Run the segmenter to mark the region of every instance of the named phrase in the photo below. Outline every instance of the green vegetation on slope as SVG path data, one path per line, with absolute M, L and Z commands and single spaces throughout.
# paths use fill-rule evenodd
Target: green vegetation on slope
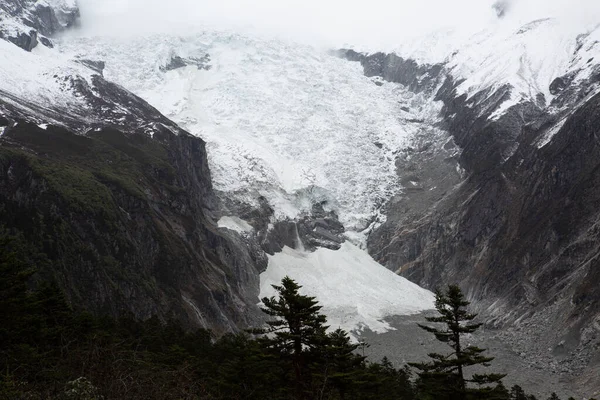
M 44 130 L 33 124 L 21 122 L 4 135 L 0 148 L 0 220 L 7 229 L 22 235 L 27 244 L 45 255 L 49 262 L 39 268 L 39 274 L 46 279 L 53 279 L 65 290 L 70 301 L 97 312 L 122 315 L 125 309 L 126 298 L 133 295 L 147 304 L 159 302 L 159 297 L 177 285 L 174 267 L 191 265 L 175 229 L 164 223 L 164 213 L 169 213 L 193 227 L 192 217 L 182 216 L 168 202 L 183 203 L 182 209 L 187 210 L 182 188 L 169 155 L 169 145 L 142 134 L 125 134 L 109 128 L 83 136 L 74 134 L 62 128 L 50 126 Z

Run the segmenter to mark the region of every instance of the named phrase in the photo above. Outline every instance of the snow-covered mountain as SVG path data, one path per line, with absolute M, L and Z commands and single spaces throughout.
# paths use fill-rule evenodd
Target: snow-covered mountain
M 545 362 L 582 376 L 582 385 L 595 385 L 592 362 L 600 310 L 597 221 L 599 141 L 600 26 L 553 17 L 516 22 L 501 15 L 487 27 L 473 32 L 442 30 L 404 41 L 383 54 L 378 48 L 324 49 L 271 36 L 207 28 L 182 33 L 142 31 L 125 37 L 71 30 L 57 38 L 56 34 L 76 25 L 78 11 L 73 3 L 10 0 L 0 6 L 0 66 L 0 148 L 8 151 L 0 170 L 7 201 L 22 213 L 51 187 L 63 154 L 39 148 L 38 139 L 53 143 L 66 134 L 110 143 L 121 156 L 104 160 L 102 150 L 92 163 L 68 157 L 68 172 L 85 170 L 110 191 L 120 240 L 111 240 L 96 229 L 101 220 L 55 204 L 81 242 L 94 242 L 93 251 L 104 263 L 89 301 L 116 314 L 137 309 L 139 317 L 175 314 L 193 326 L 214 326 L 223 331 L 255 323 L 259 297 L 273 294 L 270 285 L 288 274 L 322 302 L 333 328 L 390 330 L 386 318 L 432 308 L 433 294 L 397 274 L 428 288 L 458 281 L 491 325 L 514 328 L 515 347 L 542 354 Z M 50 154 L 58 165 L 38 178 L 34 163 L 14 181 L 15 148 L 43 163 Z M 72 287 L 86 280 L 67 269 L 59 281 L 78 299 Z M 63 178 L 85 199 L 89 187 Z M 116 274 L 113 260 L 132 275 Z M 126 138 L 124 144 L 110 136 L 114 129 Z M 141 248 L 124 256 L 121 249 Z M 124 168 L 125 185 L 116 166 Z
M 378 212 L 386 200 L 400 189 L 395 172 L 395 153 L 410 145 L 410 139 L 428 118 L 437 119 L 440 105 L 419 100 L 419 96 L 392 84 L 382 89 L 363 75 L 360 66 L 311 47 L 223 32 L 208 32 L 190 37 L 155 36 L 126 40 L 111 38 L 66 36 L 50 45 L 39 44 L 32 48 L 20 48 L 2 40 L 2 64 L 0 90 L 3 96 L 1 112 L 8 124 L 2 128 L 7 145 L 15 143 L 28 147 L 35 144 L 20 142 L 16 127 L 26 121 L 35 125 L 42 132 L 50 127 L 61 127 L 80 135 L 101 135 L 108 126 L 130 134 L 141 134 L 164 142 L 163 134 L 187 135 L 187 131 L 206 140 L 213 186 L 222 204 L 215 209 L 209 198 L 204 200 L 215 230 L 219 226 L 223 235 L 235 237 L 247 250 L 264 247 L 256 262 L 259 268 L 265 251 L 282 250 L 297 263 L 281 262 L 282 252 L 270 256 L 260 295 L 269 295 L 271 278 L 289 273 L 323 301 L 333 323 L 351 330 L 367 326 L 375 330 L 390 328 L 382 319 L 395 314 L 413 313 L 432 308 L 433 294 L 392 273 L 373 261 L 364 250 L 345 242 L 346 235 L 357 243 L 364 242 L 366 233 L 384 217 Z M 198 325 L 215 325 L 205 300 L 196 302 L 201 292 L 180 288 L 183 306 Z M 252 286 L 238 275 L 234 278 L 241 294 L 227 292 L 226 297 L 239 295 L 244 303 L 253 292 L 255 309 L 259 301 L 258 285 Z M 318 289 L 310 284 L 309 270 L 331 283 Z M 354 286 L 349 287 L 336 277 L 346 269 Z M 240 210 L 260 211 L 255 220 L 245 220 Z M 330 269 L 330 278 L 320 264 L 339 261 L 338 269 Z M 177 125 L 155 111 L 127 89 L 148 101 Z M 231 326 L 234 318 L 225 314 L 217 325 Z M 280 234 L 286 224 L 293 226 L 293 238 Z M 347 297 L 332 296 L 332 292 L 350 290 Z M 389 286 L 387 292 L 373 289 L 383 282 Z M 34 4 L 26 5 L 21 12 L 27 17 Z M 293 272 L 299 262 L 306 273 Z M 361 296 L 361 306 L 357 308 L 354 296 Z M 365 96 L 373 100 L 368 105 L 362 101 Z M 403 112 L 403 120 L 393 116 Z M 238 251 L 234 263 L 240 264 Z M 6 19 L 8 25 L 18 19 Z M 155 307 L 144 303 L 143 309 Z
M 305 273 L 277 261 L 281 257 L 276 254 L 270 259 L 266 275 L 283 277 L 287 273 L 306 287 L 307 291 L 318 296 L 337 325 L 352 329 L 366 325 L 375 330 L 388 325 L 381 320 L 387 316 L 421 311 L 432 307 L 432 294 L 382 270 L 365 253 L 358 261 L 356 246 L 341 243 L 348 239 L 359 245 L 364 242 L 369 231 L 386 218 L 380 211 L 384 203 L 403 188 L 396 173 L 396 154 L 410 148 L 415 137 L 425 131 L 436 136 L 441 103 L 427 100 L 426 95 L 414 93 L 399 85 L 379 85 L 363 75 L 360 65 L 346 61 L 326 51 L 275 39 L 254 38 L 229 32 L 207 32 L 189 37 L 151 36 L 124 41 L 120 38 L 66 37 L 60 44 L 61 55 L 71 59 L 89 58 L 106 62 L 104 76 L 144 98 L 182 127 L 206 141 L 214 187 L 226 205 L 220 225 L 230 229 L 229 221 L 238 219 L 234 229 L 251 238 L 265 236 L 281 240 L 282 232 L 274 227 L 279 223 L 295 223 L 304 218 L 311 219 L 310 234 L 325 242 L 332 241 L 336 251 L 327 259 L 331 262 L 338 258 L 340 271 L 331 273 L 337 275 L 347 268 L 356 287 L 346 285 L 350 281 L 328 276 L 310 253 L 293 258 L 303 266 Z M 356 297 L 348 296 L 341 305 L 331 293 L 347 291 L 360 298 L 364 288 L 377 287 L 380 273 L 392 280 L 390 290 L 364 296 L 364 310 L 355 308 Z M 341 223 L 343 234 L 336 235 L 325 226 L 319 228 L 313 209 L 317 204 Z M 240 209 L 261 209 L 263 200 L 270 211 L 258 221 L 240 220 Z M 316 273 L 333 284 L 317 289 L 311 284 L 310 273 Z M 302 235 L 287 244 L 298 250 L 307 240 Z M 260 295 L 271 294 L 270 284 L 263 284 Z
M 229 32 L 207 32 L 196 36 L 186 37 L 161 35 L 124 41 L 118 38 L 65 38 L 60 47 L 64 56 L 98 59 L 106 62 L 105 77 L 127 88 L 148 101 L 181 126 L 207 141 L 215 188 L 238 201 L 257 207 L 259 195 L 267 198 L 278 219 L 293 218 L 310 210 L 314 202 L 323 202 L 338 214 L 347 231 L 361 233 L 373 223 L 382 204 L 401 188 L 395 170 L 395 154 L 411 145 L 411 140 L 424 126 L 432 130 L 439 119 L 441 103 L 433 102 L 398 85 L 377 86 L 362 74 L 361 67 L 309 46 L 250 37 Z

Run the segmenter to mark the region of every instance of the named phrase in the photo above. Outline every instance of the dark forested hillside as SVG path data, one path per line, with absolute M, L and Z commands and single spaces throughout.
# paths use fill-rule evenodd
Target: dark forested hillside
M 230 286 L 230 282 L 257 280 L 256 262 L 244 246 L 218 232 L 210 216 L 215 204 L 202 140 L 184 134 L 176 135 L 165 129 L 150 136 L 136 133 L 126 134 L 114 128 L 101 129 L 84 136 L 76 135 L 64 128 L 50 126 L 44 129 L 22 120 L 14 120 L 0 139 L 0 219 L 3 228 L 20 237 L 48 260 L 37 269 L 34 280 L 52 279 L 65 290 L 70 303 L 86 310 L 116 317 L 129 314 L 142 319 L 155 315 L 162 319 L 175 318 L 188 327 L 210 327 L 221 332 L 248 325 L 256 314 L 254 285 Z

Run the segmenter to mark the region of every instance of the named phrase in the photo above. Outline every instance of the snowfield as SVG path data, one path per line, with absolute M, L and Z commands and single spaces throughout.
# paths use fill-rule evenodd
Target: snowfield
M 469 97 L 479 92 L 497 89 L 507 84 L 513 88 L 510 99 L 499 105 L 492 117 L 496 118 L 502 115 L 510 107 L 524 100 L 531 100 L 538 103 L 539 95 L 543 95 L 544 105 L 549 105 L 554 97 L 549 90 L 550 85 L 555 78 L 570 74 L 575 76 L 574 82 L 588 78 L 600 57 L 600 26 L 599 22 L 574 24 L 569 18 L 542 18 L 529 21 L 495 20 L 487 28 L 474 32 L 468 32 L 458 29 L 446 29 L 408 40 L 390 50 L 402 56 L 412 58 L 422 63 L 445 63 L 455 81 L 462 81 L 457 90 L 459 95 L 465 94 Z
M 282 252 L 269 257 L 269 265 L 267 271 L 260 276 L 260 298 L 274 296 L 276 292 L 271 285 L 280 284 L 282 277 L 290 276 L 303 286 L 300 293 L 315 297 L 323 307 L 322 312 L 327 316 L 330 329 L 342 328 L 348 331 L 355 331 L 367 328 L 377 333 L 387 332 L 391 328 L 384 318 L 395 315 L 409 315 L 434 308 L 434 294 L 384 268 L 370 257 L 367 253 L 349 242 L 345 242 L 338 251 L 323 248 L 311 253 L 302 250 L 285 247 Z
M 85 119 L 87 102 L 79 97 L 73 86 L 73 79 L 84 79 L 91 85 L 92 71 L 79 64 L 70 61 L 61 55 L 42 46 L 38 46 L 33 52 L 29 53 L 6 41 L 0 39 L 0 93 L 5 101 L 23 103 L 18 100 L 24 100 L 33 107 L 41 109 L 50 109 L 73 114 Z

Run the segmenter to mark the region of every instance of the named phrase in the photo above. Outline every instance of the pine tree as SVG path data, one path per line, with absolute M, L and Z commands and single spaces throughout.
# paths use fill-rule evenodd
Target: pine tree
M 337 390 L 341 400 L 345 399 L 347 394 L 353 387 L 357 385 L 357 380 L 362 373 L 362 367 L 365 357 L 359 355 L 355 353 L 360 344 L 356 343 L 351 343 L 350 338 L 345 330 L 339 329 L 329 334 L 326 341 L 322 347 L 316 349 L 321 352 L 315 362 L 320 363 L 321 377 L 321 394 L 329 383 Z
M 322 309 L 314 297 L 299 294 L 300 285 L 287 276 L 282 279 L 281 285 L 273 285 L 279 297 L 262 298 L 262 311 L 275 319 L 267 322 L 267 328 L 253 331 L 264 335 L 261 340 L 264 345 L 290 361 L 293 371 L 297 396 L 305 399 L 310 388 L 310 380 L 309 367 L 314 360 L 318 349 L 323 347 L 327 343 L 326 324 L 326 317 L 318 312 Z
M 468 379 L 465 375 L 465 368 L 476 365 L 488 366 L 493 357 L 485 357 L 482 353 L 486 350 L 473 346 L 464 346 L 461 340 L 461 335 L 474 333 L 482 324 L 472 322 L 477 315 L 468 312 L 466 308 L 470 303 L 466 301 L 462 292 L 458 286 L 450 285 L 445 293 L 440 291 L 436 293 L 435 308 L 441 316 L 427 317 L 427 321 L 446 325 L 442 329 L 420 324 L 419 327 L 435 335 L 436 339 L 449 345 L 453 351 L 448 354 L 430 353 L 429 356 L 432 360 L 428 362 L 409 364 L 419 370 L 419 379 L 417 383 L 421 397 L 428 398 L 459 400 L 475 397 L 480 398 L 495 398 L 497 393 L 493 393 L 494 387 L 485 385 L 497 385 L 505 375 L 497 374 L 474 374 Z M 476 384 L 477 388 L 467 387 L 468 382 Z
M 527 396 L 524 390 L 518 385 L 514 385 L 511 389 L 510 394 L 510 399 L 513 400 L 527 400 Z
M 553 391 L 548 399 L 549 400 L 560 400 L 560 399 L 556 393 L 554 392 Z

